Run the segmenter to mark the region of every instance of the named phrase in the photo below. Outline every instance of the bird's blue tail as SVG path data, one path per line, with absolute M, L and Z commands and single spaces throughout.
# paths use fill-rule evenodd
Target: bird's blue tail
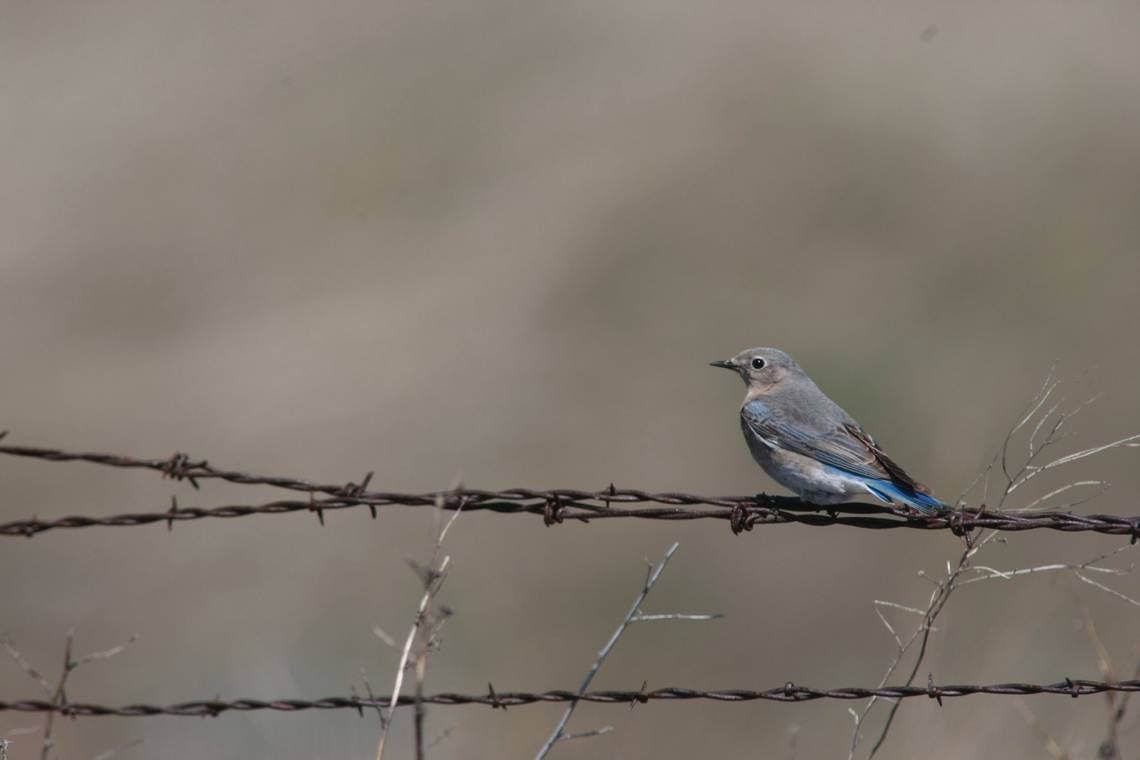
M 927 494 L 915 491 L 907 491 L 891 481 L 866 479 L 865 483 L 875 496 L 885 502 L 906 505 L 926 514 L 938 514 L 949 510 L 950 506 Z

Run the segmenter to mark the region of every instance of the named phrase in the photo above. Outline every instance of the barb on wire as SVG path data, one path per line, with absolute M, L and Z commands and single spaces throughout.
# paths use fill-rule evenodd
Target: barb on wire
M 580 694 L 575 690 L 553 690 L 542 692 L 501 692 L 481 694 L 440 693 L 421 697 L 402 693 L 396 701 L 397 706 L 413 706 L 419 698 L 423 703 L 444 706 L 477 705 L 492 707 L 514 707 L 542 703 L 587 702 L 605 704 L 628 704 L 638 702 L 703 700 L 723 702 L 767 701 L 797 703 L 824 699 L 853 700 L 870 698 L 893 699 L 924 697 L 934 700 L 980 695 L 1019 696 L 1049 694 L 1076 698 L 1109 692 L 1133 693 L 1140 691 L 1140 680 L 1112 682 L 1068 678 L 1050 685 L 1014 682 L 983 685 L 933 684 L 918 686 L 850 687 L 826 689 L 803 686 L 788 682 L 782 686 L 764 690 L 733 689 L 711 690 L 672 687 L 649 690 L 600 690 Z M 0 701 L 0 712 L 9 711 L 42 713 L 51 712 L 72 717 L 150 717 L 155 716 L 214 717 L 226 712 L 276 711 L 290 713 L 309 710 L 364 709 L 387 706 L 393 701 L 391 696 L 378 695 L 374 697 L 328 697 L 314 700 L 276 699 L 201 700 L 167 705 L 133 704 L 118 706 L 78 702 L 58 703 L 46 700 Z
M 1131 536 L 1134 542 L 1140 537 L 1140 516 L 1088 515 L 1054 511 L 990 511 L 984 507 L 962 508 L 941 516 L 917 516 L 904 509 L 875 504 L 853 503 L 820 507 L 797 498 L 761 494 L 752 496 L 708 496 L 676 492 L 652 492 L 639 489 L 535 489 L 515 488 L 502 490 L 458 489 L 421 493 L 404 493 L 367 490 L 370 475 L 359 484 L 332 485 L 289 477 L 271 476 L 221 469 L 182 454 L 166 459 L 142 459 L 115 454 L 70 452 L 52 449 L 0 445 L 0 453 L 55 462 L 82 461 L 113 467 L 150 469 L 179 480 L 218 479 L 233 483 L 265 485 L 307 493 L 308 499 L 278 500 L 256 504 L 234 504 L 209 508 L 174 505 L 170 509 L 103 516 L 74 515 L 51 519 L 29 518 L 0 524 L 0 536 L 27 537 L 58 528 L 123 527 L 162 523 L 171 528 L 175 523 L 211 518 L 232 518 L 300 512 L 315 513 L 323 525 L 325 512 L 365 506 L 375 518 L 377 506 L 434 506 L 441 503 L 443 509 L 518 514 L 541 515 L 548 526 L 570 520 L 586 523 L 599 519 L 622 518 L 679 521 L 709 519 L 727 521 L 737 534 L 759 525 L 792 524 L 883 529 L 949 530 L 962 536 L 976 530 L 1020 531 L 1038 529 Z

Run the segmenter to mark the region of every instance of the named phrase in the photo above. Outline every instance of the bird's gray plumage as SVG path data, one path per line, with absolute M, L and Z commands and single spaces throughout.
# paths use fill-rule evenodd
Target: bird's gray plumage
M 712 364 L 739 372 L 748 388 L 740 413 L 741 427 L 755 459 L 771 477 L 813 503 L 826 504 L 842 502 L 870 494 L 881 500 L 903 504 L 925 511 L 943 506 L 884 452 L 876 440 L 814 383 L 790 356 L 775 348 L 754 348 L 741 352 L 731 359 Z

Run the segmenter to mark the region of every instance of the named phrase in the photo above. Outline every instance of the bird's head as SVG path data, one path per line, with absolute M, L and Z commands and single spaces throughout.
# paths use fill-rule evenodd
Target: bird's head
M 750 389 L 762 392 L 770 390 L 789 376 L 802 374 L 800 367 L 789 355 L 778 349 L 767 347 L 745 349 L 730 359 L 711 362 L 711 366 L 727 369 L 737 372 Z

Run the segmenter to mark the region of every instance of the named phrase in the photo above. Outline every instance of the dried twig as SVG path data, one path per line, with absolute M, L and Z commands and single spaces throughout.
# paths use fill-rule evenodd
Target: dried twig
M 382 760 L 394 709 L 399 703 L 406 670 L 411 666 L 415 674 L 415 750 L 417 760 L 423 760 L 425 749 L 423 726 L 424 720 L 424 708 L 423 689 L 429 652 L 436 644 L 440 628 L 450 611 L 445 608 L 436 609 L 435 599 L 445 579 L 450 562 L 450 556 L 441 556 L 443 543 L 447 533 L 459 515 L 463 505 L 462 499 L 445 524 L 442 519 L 445 497 L 440 495 L 437 501 L 432 556 L 427 566 L 410 563 L 422 580 L 424 589 L 414 621 L 405 639 L 397 668 L 392 695 L 388 705 L 389 714 L 386 720 L 382 717 L 382 727 L 376 755 L 377 760 Z M 373 632 L 387 643 L 394 643 L 379 627 L 374 625 Z
M 31 665 L 15 647 L 14 643 L 6 633 L 0 637 L 0 644 L 2 644 L 9 655 L 31 679 L 37 682 L 46 695 L 50 697 L 53 693 L 54 689 L 44 676 Z
M 1079 580 L 1140 606 L 1138 602 L 1088 577 L 1082 572 L 1122 573 L 1111 569 L 1098 567 L 1094 563 L 1111 555 L 1104 555 L 1079 565 L 1046 565 L 1003 572 L 975 564 L 976 555 L 999 534 L 991 529 L 974 538 L 965 530 L 966 544 L 955 564 L 947 563 L 946 577 L 935 582 L 925 610 L 876 600 L 876 612 L 897 646 L 880 683 L 886 683 L 912 648 L 918 646 L 912 668 L 905 682 L 907 686 L 913 684 L 925 659 L 933 625 L 954 592 L 959 588 L 974 582 L 996 578 L 1008 579 L 1037 572 L 1056 570 L 1071 570 Z M 1129 436 L 1107 444 L 1090 448 L 1060 457 L 1042 465 L 1035 464 L 1041 454 L 1060 442 L 1063 425 L 1092 401 L 1086 402 L 1067 412 L 1061 410 L 1063 400 L 1056 403 L 1038 417 L 1059 385 L 1051 372 L 1037 394 L 1009 431 L 992 464 L 983 470 L 984 486 L 988 491 L 988 475 L 996 466 L 1006 478 L 995 509 L 1002 510 L 1011 494 L 1041 472 L 1083 459 L 1113 448 L 1137 445 L 1140 435 Z M 880 606 L 892 607 L 923 616 L 910 637 L 904 641 L 879 610 Z M 859 713 L 854 713 L 854 726 L 849 747 L 849 760 L 853 760 L 860 740 L 860 730 L 878 698 L 873 696 Z M 1013 466 L 1013 443 L 1018 433 L 1028 427 L 1034 423 L 1027 437 L 1028 454 L 1020 466 Z M 868 755 L 871 760 L 882 746 L 891 728 L 900 705 L 897 700 L 891 707 L 886 720 Z M 1049 498 L 1075 487 L 1102 481 L 1076 481 L 1033 502 L 1023 511 L 1032 512 Z M 983 573 L 980 577 L 967 577 L 970 572 Z M 1040 443 L 1037 438 L 1043 430 L 1047 431 Z
M 627 614 L 598 654 L 578 689 L 577 693 L 578 697 L 584 695 L 593 679 L 617 642 L 631 623 L 654 620 L 707 620 L 722 617 L 721 615 L 682 615 L 676 614 L 654 615 L 641 615 L 641 606 L 663 572 L 667 564 L 679 547 L 679 543 L 674 543 L 667 551 L 657 566 L 652 567 L 644 585 L 636 597 Z M 564 730 L 578 703 L 578 699 L 573 699 L 570 703 L 552 732 L 535 756 L 537 760 L 544 759 L 558 741 L 574 736 L 597 735 L 605 731 L 598 731 L 567 735 Z
M 9 655 L 28 676 L 37 683 L 49 698 L 49 702 L 55 709 L 48 711 L 44 722 L 40 756 L 42 760 L 48 758 L 54 745 L 53 731 L 55 715 L 66 710 L 67 704 L 66 687 L 70 674 L 79 667 L 94 661 L 113 657 L 119 654 L 138 638 L 133 635 L 123 644 L 108 650 L 95 652 L 76 658 L 72 657 L 74 629 L 70 629 L 66 636 L 63 659 L 60 674 L 54 686 L 17 650 L 13 641 L 6 634 L 0 637 L 0 641 Z
M 564 734 L 560 737 L 559 741 L 565 741 L 600 736 L 612 732 L 615 728 L 611 725 L 607 725 L 596 729 L 579 732 Z
M 663 614 L 644 614 L 640 613 L 629 621 L 632 623 L 643 622 L 666 621 L 707 621 L 721 619 L 725 616 L 722 613 L 704 614 L 667 613 Z

